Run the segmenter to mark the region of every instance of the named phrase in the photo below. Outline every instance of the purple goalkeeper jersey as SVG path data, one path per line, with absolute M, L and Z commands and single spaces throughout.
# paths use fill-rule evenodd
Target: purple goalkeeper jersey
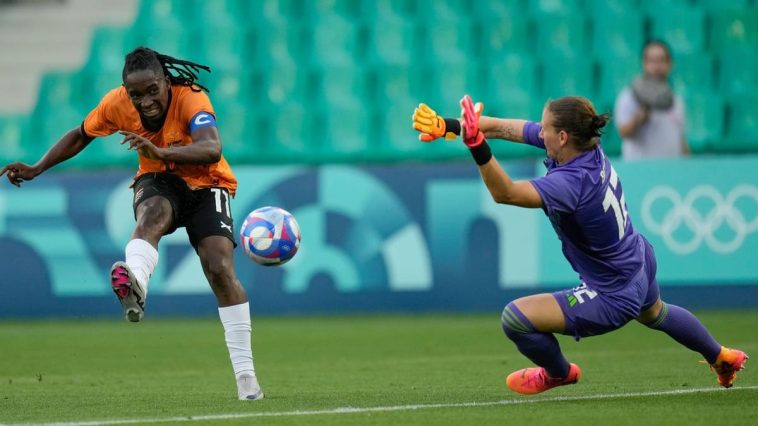
M 545 160 L 547 171 L 546 175 L 530 181 L 542 197 L 544 211 L 550 220 L 562 244 L 562 251 L 574 270 L 579 274 L 581 280 L 600 292 L 611 292 L 624 288 L 640 269 L 644 259 L 644 238 L 635 231 L 629 218 L 620 180 L 599 144 L 595 149 L 583 153 L 562 165 L 549 158 Z M 539 137 L 541 125 L 534 122 L 527 122 L 523 129 L 525 143 L 545 149 L 544 140 Z

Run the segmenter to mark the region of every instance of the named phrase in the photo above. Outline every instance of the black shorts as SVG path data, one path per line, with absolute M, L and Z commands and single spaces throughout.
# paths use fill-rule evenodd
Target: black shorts
M 215 187 L 191 190 L 181 177 L 170 173 L 163 172 L 144 174 L 137 179 L 133 187 L 134 192 L 133 205 L 135 217 L 138 205 L 144 201 L 154 196 L 160 196 L 165 198 L 170 202 L 173 212 L 173 221 L 171 226 L 164 235 L 172 234 L 179 227 L 185 227 L 191 244 L 196 251 L 200 241 L 206 237 L 219 235 L 229 238 L 236 248 L 236 244 L 233 232 L 234 227 L 230 207 L 230 196 L 227 188 Z

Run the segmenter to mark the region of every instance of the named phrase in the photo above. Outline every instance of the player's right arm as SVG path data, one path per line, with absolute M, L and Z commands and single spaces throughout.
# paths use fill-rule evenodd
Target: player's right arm
M 445 118 L 439 115 L 425 104 L 421 103 L 414 112 L 413 117 L 413 127 L 422 134 L 418 138 L 425 142 L 430 142 L 438 138 L 445 136 L 446 139 L 453 139 L 461 133 L 460 119 L 455 119 Z M 488 117 L 482 115 L 479 119 L 480 131 L 489 139 L 502 139 L 520 143 L 524 142 L 523 130 L 526 120 Z
M 31 180 L 48 169 L 80 153 L 93 139 L 83 134 L 80 127 L 69 131 L 40 158 L 34 165 L 30 165 L 19 162 L 15 162 L 4 166 L 0 173 L 1 176 L 7 173 L 7 177 L 10 183 L 19 187 L 23 181 Z

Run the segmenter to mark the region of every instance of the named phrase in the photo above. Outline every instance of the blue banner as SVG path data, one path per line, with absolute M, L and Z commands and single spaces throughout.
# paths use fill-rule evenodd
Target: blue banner
M 259 312 L 275 313 L 389 309 L 400 310 L 497 309 L 514 296 L 578 285 L 578 278 L 563 257 L 556 235 L 542 211 L 494 204 L 474 165 L 467 162 L 431 165 L 288 167 L 238 167 L 234 170 L 241 186 L 231 206 L 238 227 L 249 211 L 264 205 L 281 206 L 294 214 L 303 233 L 299 254 L 285 266 L 268 268 L 255 265 L 236 249 L 236 270 Z M 46 173 L 19 189 L 3 183 L 0 194 L 0 316 L 53 315 L 105 315 L 119 311 L 109 286 L 108 273 L 112 262 L 123 259 L 123 249 L 134 227 L 130 173 L 115 172 Z M 652 242 L 658 255 L 659 282 L 666 287 L 682 286 L 679 295 L 698 286 L 720 286 L 722 296 L 731 291 L 739 296 L 725 305 L 757 306 L 758 270 L 753 266 L 758 247 L 758 157 L 622 163 L 617 160 L 614 165 L 622 181 L 632 224 Z M 151 279 L 148 312 L 183 314 L 210 313 L 216 309 L 211 291 L 183 228 L 160 240 L 160 262 Z M 545 173 L 541 162 L 503 163 L 514 179 L 526 179 Z

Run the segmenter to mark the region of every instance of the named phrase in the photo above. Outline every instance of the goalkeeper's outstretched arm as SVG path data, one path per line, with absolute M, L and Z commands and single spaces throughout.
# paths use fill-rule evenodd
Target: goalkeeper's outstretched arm
M 502 139 L 522 143 L 524 142 L 523 129 L 527 121 L 519 119 L 510 119 L 482 116 L 479 120 L 479 127 L 487 139 Z

